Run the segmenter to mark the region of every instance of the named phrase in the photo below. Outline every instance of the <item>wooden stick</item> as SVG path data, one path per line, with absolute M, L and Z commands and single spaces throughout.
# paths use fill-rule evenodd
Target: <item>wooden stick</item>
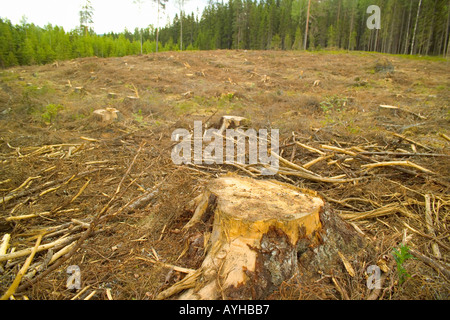
M 394 110 L 398 110 L 403 112 L 408 113 L 415 116 L 416 117 L 423 120 L 427 120 L 427 117 L 421 115 L 413 112 L 396 106 L 384 105 L 380 105 L 381 108 L 389 109 Z
M 113 300 L 114 300 L 112 296 L 111 289 L 112 288 L 107 288 L 106 291 L 106 293 L 108 300 L 112 301 Z
M 96 294 L 96 290 L 92 291 L 89 295 L 84 298 L 84 300 L 89 300 Z
M 76 243 L 76 241 L 73 241 L 73 242 L 63 248 L 54 254 L 53 255 L 49 262 L 49 265 L 52 264 L 58 259 L 62 256 L 66 254 L 73 248 Z
M 51 242 L 47 244 L 41 245 L 36 249 L 37 251 L 35 252 L 40 252 L 57 246 L 61 246 L 66 244 L 74 240 L 75 239 L 80 237 L 80 235 L 76 235 L 68 237 L 63 237 L 55 241 Z M 28 248 L 12 253 L 0 255 L 0 262 L 8 260 L 17 258 L 28 255 L 32 252 L 33 252 L 34 248 Z
M 367 178 L 365 177 L 346 179 L 340 179 L 323 177 L 319 176 L 311 175 L 307 173 L 298 171 L 278 170 L 277 174 L 291 176 L 296 176 L 305 179 L 317 182 L 334 183 L 346 183 L 359 181 L 365 179 Z
M 350 300 L 348 295 L 346 291 L 340 285 L 336 278 L 332 277 L 331 277 L 334 284 L 338 292 L 340 293 L 343 300 Z
M 423 255 L 415 250 L 410 248 L 409 251 L 416 257 L 422 261 L 429 265 L 437 271 L 440 272 L 445 275 L 447 279 L 450 279 L 450 271 L 444 266 L 440 263 L 428 257 Z
M 295 144 L 303 148 L 313 152 L 317 153 L 322 156 L 325 156 L 326 154 L 326 153 L 310 146 L 303 144 L 297 141 L 295 141 Z
M 41 212 L 42 213 L 31 214 L 25 215 L 13 216 L 5 218 L 5 221 L 16 221 L 29 219 L 37 217 L 46 216 L 57 212 L 60 213 L 67 213 L 77 211 L 79 211 L 80 210 L 76 208 L 64 210 L 59 210 L 59 206 L 58 210 Z
M 12 284 L 2 297 L 1 296 L 0 300 L 8 300 L 10 296 L 14 294 L 27 270 L 29 267 L 37 251 L 39 246 L 42 239 L 42 235 L 40 235 L 37 240 L 36 243 L 29 256 L 26 260 L 24 264 L 18 273 L 15 279 Z
M 60 179 L 52 181 L 50 181 L 42 185 L 36 187 L 32 189 L 25 190 L 21 192 L 17 193 L 10 192 L 8 195 L 3 198 L 0 198 L 0 204 L 9 202 L 9 201 L 14 199 L 19 198 L 33 194 L 42 190 L 42 189 L 66 182 L 68 179 L 78 177 L 76 178 L 81 178 L 87 175 L 97 172 L 101 170 L 107 170 L 104 168 L 97 168 L 95 169 L 79 173 L 73 176 L 67 177 Z
M 5 234 L 2 239 L 2 242 L 0 246 L 0 255 L 2 255 L 6 254 L 7 250 L 9 247 L 9 243 L 11 236 L 10 234 Z
M 432 237 L 436 237 L 436 235 L 433 227 L 433 223 L 431 207 L 431 196 L 427 193 L 425 196 L 425 210 L 426 208 L 425 217 L 426 224 L 428 231 L 428 232 Z M 432 242 L 432 249 L 435 257 L 440 258 L 441 258 L 441 254 L 439 248 L 439 247 L 436 242 Z
M 395 133 L 393 133 L 394 136 L 406 141 L 407 141 L 423 148 L 431 152 L 433 152 L 433 149 L 432 149 L 417 142 L 402 135 Z
M 352 157 L 356 157 L 357 155 L 356 153 L 351 151 L 336 147 L 335 146 L 321 145 L 321 148 L 324 149 L 334 151 L 340 153 L 346 154 L 352 156 Z
M 301 166 L 295 164 L 289 161 L 278 155 L 272 151 L 271 150 L 271 155 L 279 159 L 279 161 L 286 165 L 288 167 L 292 169 L 300 171 L 308 174 L 314 176 L 319 177 L 319 175 L 318 175 L 313 172 L 306 169 Z
M 442 133 L 440 133 L 440 136 L 446 140 L 450 142 L 450 137 L 449 137 L 446 135 Z
M 182 273 L 190 274 L 195 272 L 197 270 L 177 266 L 165 263 L 161 261 L 138 256 L 134 258 L 137 259 L 141 260 L 155 264 L 158 264 L 167 268 L 169 268 Z
M 75 300 L 79 297 L 92 286 L 90 285 L 89 285 L 84 288 L 73 297 L 69 300 Z
M 427 234 L 425 234 L 413 228 L 406 223 L 403 219 L 399 219 L 399 220 L 405 227 L 423 237 L 434 241 L 440 245 L 442 247 L 450 251 L 450 247 L 445 244 L 441 241 L 436 238 L 431 236 Z
M 41 176 L 37 176 L 35 177 L 29 177 L 18 187 L 10 192 L 10 193 L 14 193 L 18 191 L 27 185 L 30 181 L 41 178 Z
M 359 154 L 366 155 L 382 155 L 396 157 L 404 157 L 402 156 L 408 157 L 412 157 L 416 156 L 423 157 L 450 157 L 450 155 L 445 154 L 427 153 L 411 153 L 391 152 L 368 152 L 364 151 Z
M 136 155 L 127 170 L 125 174 L 120 181 L 115 193 L 104 207 L 94 216 L 93 220 L 90 224 L 88 229 L 84 232 L 70 251 L 50 267 L 43 272 L 37 277 L 18 288 L 19 291 L 23 291 L 44 277 L 48 274 L 55 270 L 71 257 L 81 246 L 84 242 L 94 231 L 97 226 L 97 224 L 101 222 L 103 217 L 103 221 L 106 221 L 106 214 L 117 197 L 123 182 L 130 172 L 133 166 L 138 155 L 142 149 L 145 144 L 142 144 L 138 150 Z M 112 217 L 116 214 L 112 214 L 110 216 Z M 122 208 L 118 210 L 123 210 L 123 206 Z
M 295 158 L 297 146 L 297 145 L 298 144 L 294 144 L 291 156 L 290 161 L 293 162 Z M 294 143 L 296 142 L 295 133 L 296 132 L 292 132 L 292 138 L 294 142 Z
M 83 192 L 89 184 L 91 180 L 92 179 L 88 179 L 87 181 L 82 187 L 79 191 L 70 201 L 70 203 L 73 203 Z
M 423 172 L 427 173 L 434 174 L 431 170 L 429 170 L 409 161 L 392 161 L 390 162 L 382 162 L 370 164 L 362 165 L 361 167 L 370 169 L 383 166 L 406 166 L 415 168 Z
M 385 206 L 370 211 L 358 213 L 341 213 L 340 216 L 345 220 L 356 221 L 356 220 L 376 218 L 377 217 L 384 216 L 397 213 L 397 212 L 401 213 L 406 216 L 411 217 L 412 215 L 400 205 L 396 203 L 392 203 Z M 340 211 L 343 212 L 345 211 Z
M 48 190 L 45 190 L 39 194 L 39 197 L 41 197 L 46 194 L 57 190 L 61 187 L 61 185 L 56 187 L 55 187 L 47 189 Z
M 302 168 L 308 169 L 312 166 L 321 161 L 326 160 L 333 157 L 333 155 L 329 155 L 327 156 L 321 156 L 301 166 L 304 167 Z

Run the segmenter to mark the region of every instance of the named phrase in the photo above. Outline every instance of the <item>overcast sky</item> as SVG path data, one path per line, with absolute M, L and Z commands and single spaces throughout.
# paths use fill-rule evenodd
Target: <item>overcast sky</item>
M 9 19 L 14 24 L 19 24 L 23 16 L 26 16 L 28 22 L 42 27 L 49 23 L 64 27 L 65 31 L 70 31 L 79 25 L 79 13 L 81 6 L 86 0 L 0 0 L 0 17 Z M 156 27 L 156 5 L 154 5 L 152 0 L 146 0 L 140 14 L 137 5 L 133 4 L 133 0 L 91 0 L 92 6 L 94 7 L 93 26 L 95 32 L 99 34 L 110 32 L 120 32 L 126 29 L 132 31 L 137 27 L 145 27 L 152 23 Z M 176 13 L 179 12 L 175 0 L 169 0 L 166 6 L 165 12 L 161 15 L 160 22 L 160 26 L 166 25 L 169 17 L 171 22 Z M 195 15 L 202 12 L 207 3 L 207 0 L 185 0 L 185 12 L 188 13 L 194 12 Z

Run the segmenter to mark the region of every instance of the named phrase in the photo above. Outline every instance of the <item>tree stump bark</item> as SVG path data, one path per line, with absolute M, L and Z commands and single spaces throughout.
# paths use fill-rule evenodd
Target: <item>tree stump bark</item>
M 225 176 L 214 180 L 208 185 L 205 191 L 197 200 L 198 205 L 192 218 L 185 227 L 185 231 L 207 220 L 213 215 L 214 220 L 207 253 L 200 269 L 195 273 L 186 277 L 180 285 L 180 291 L 186 289 L 186 283 L 191 283 L 190 288 L 178 298 L 183 299 L 262 299 L 275 290 L 285 280 L 293 276 L 298 270 L 297 254 L 299 245 L 311 245 L 318 242 L 321 228 L 320 213 L 325 204 L 313 191 L 299 189 L 276 181 L 258 180 L 235 176 Z M 170 290 L 170 294 L 177 292 L 176 283 Z M 167 296 L 167 292 L 163 292 L 157 297 L 162 299 Z

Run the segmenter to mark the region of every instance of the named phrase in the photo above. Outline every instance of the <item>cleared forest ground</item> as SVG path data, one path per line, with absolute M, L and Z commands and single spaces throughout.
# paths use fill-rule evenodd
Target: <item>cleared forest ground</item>
M 75 250 L 68 260 L 51 270 L 49 250 L 38 251 L 32 263 L 38 269 L 21 282 L 15 299 L 71 299 L 78 293 L 66 289 L 68 265 L 80 266 L 83 292 L 76 298 L 105 299 L 155 299 L 159 293 L 184 277 L 187 271 L 199 268 L 206 243 L 204 231 L 185 235 L 181 230 L 192 215 L 190 201 L 200 194 L 208 180 L 227 172 L 251 176 L 249 169 L 229 165 L 175 166 L 171 159 L 171 133 L 178 128 L 192 129 L 195 119 L 216 127 L 224 114 L 249 118 L 252 128 L 280 129 L 281 157 L 324 177 L 335 177 L 352 182 L 332 183 L 303 179 L 285 168 L 274 179 L 316 191 L 346 220 L 373 245 L 376 254 L 367 260 L 348 258 L 355 272 L 351 276 L 341 260 L 333 275 L 303 272 L 283 284 L 271 299 L 367 299 L 373 292 L 366 287 L 367 266 L 378 264 L 386 277 L 378 299 L 449 299 L 450 152 L 449 64 L 446 60 L 410 58 L 372 53 L 253 51 L 195 51 L 191 52 L 172 52 L 120 58 L 84 58 L 48 65 L 11 68 L 0 72 L 0 236 L 11 234 L 9 254 L 33 247 L 39 234 L 46 228 L 41 245 L 60 240 L 53 253 L 72 243 Z M 1 262 L 0 292 L 4 293 L 12 283 L 28 254 Z M 411 277 L 401 284 L 391 251 L 404 241 L 416 254 L 414 259 L 408 259 L 403 265 Z M 104 123 L 93 120 L 93 110 L 116 107 L 121 113 L 120 121 Z M 101 216 L 92 232 L 85 234 L 95 217 Z M 141 206 L 132 207 L 143 195 L 148 196 Z

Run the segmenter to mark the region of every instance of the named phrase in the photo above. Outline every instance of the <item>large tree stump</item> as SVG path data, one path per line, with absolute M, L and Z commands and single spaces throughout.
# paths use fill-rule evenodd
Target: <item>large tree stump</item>
M 187 276 L 179 285 L 180 291 L 191 287 L 178 298 L 183 299 L 260 299 L 266 297 L 285 280 L 293 276 L 298 270 L 297 254 L 299 245 L 316 243 L 321 228 L 320 215 L 324 202 L 311 191 L 301 190 L 291 186 L 274 181 L 260 180 L 234 176 L 225 176 L 212 181 L 201 196 L 197 200 L 197 208 L 192 218 L 184 229 L 188 230 L 213 215 L 214 220 L 209 249 L 200 269 L 195 273 Z M 177 292 L 177 283 L 169 291 L 171 295 Z M 162 292 L 158 298 L 166 298 L 169 292 Z

